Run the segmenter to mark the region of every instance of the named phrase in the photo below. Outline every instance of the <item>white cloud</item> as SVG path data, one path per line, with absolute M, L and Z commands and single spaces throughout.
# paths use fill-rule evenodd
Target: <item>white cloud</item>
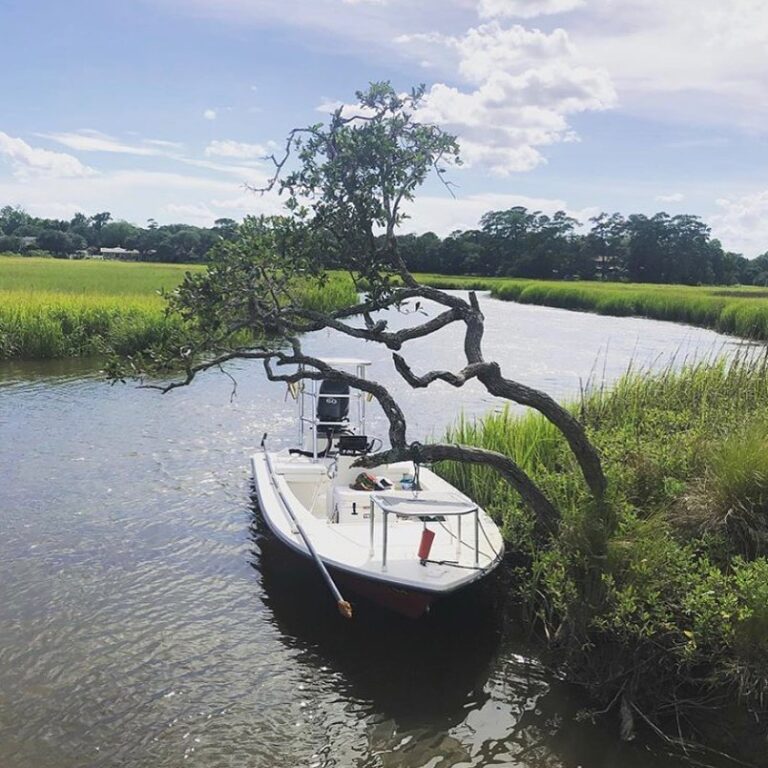
M 248 213 L 275 213 L 282 210 L 282 200 L 276 196 L 262 196 L 244 191 L 243 185 L 234 179 L 211 178 L 210 175 L 139 170 L 106 171 L 95 176 L 53 178 L 40 176 L 30 177 L 22 184 L 10 176 L 0 176 L 0 199 L 12 205 L 19 205 L 39 216 L 64 216 L 68 218 L 76 212 L 92 213 L 108 209 L 118 216 L 140 224 L 150 216 L 165 224 L 192 219 L 199 223 L 211 223 L 215 218 L 226 217 L 239 218 Z
M 165 218 L 178 219 L 179 222 L 188 223 L 193 223 L 203 226 L 210 226 L 218 217 L 206 203 L 192 203 L 186 204 L 168 203 L 161 208 L 161 214 L 165 214 Z
M 210 108 L 203 111 L 203 117 L 207 120 L 214 120 L 217 118 L 217 114 L 216 110 Z
M 456 198 L 446 196 L 428 195 L 419 197 L 406 209 L 411 218 L 403 225 L 402 232 L 420 232 L 432 231 L 441 236 L 445 236 L 456 230 L 466 230 L 476 228 L 482 215 L 493 210 L 503 210 L 516 206 L 523 206 L 532 211 L 540 211 L 551 215 L 561 209 L 583 223 L 599 212 L 597 208 L 574 209 L 561 199 L 531 197 L 523 195 L 482 193 Z
M 46 149 L 33 147 L 23 140 L 19 138 L 12 137 L 6 133 L 0 131 L 0 157 L 6 157 L 11 165 L 14 175 L 18 179 L 23 180 L 38 176 L 53 177 L 83 177 L 95 175 L 96 171 L 80 162 L 77 158 L 70 154 L 51 151 Z
M 152 0 L 182 13 L 265 27 L 285 25 L 309 31 L 315 41 L 320 33 L 344 44 L 346 50 L 364 53 L 369 58 L 389 65 L 394 41 L 406 36 L 415 42 L 399 52 L 417 62 L 428 61 L 444 82 L 454 85 L 455 67 L 450 56 L 425 56 L 423 51 L 407 50 L 416 46 L 416 33 L 426 29 L 453 36 L 475 23 L 478 11 L 484 19 L 524 19 L 556 13 L 569 13 L 552 18 L 568 26 L 568 39 L 577 46 L 584 66 L 606 70 L 621 96 L 622 108 L 653 117 L 705 124 L 728 124 L 763 131 L 768 117 L 768 102 L 763 98 L 768 86 L 765 52 L 768 47 L 768 3 L 752 0 L 581 0 L 390 0 L 386 5 L 359 3 L 352 5 L 336 0 L 294 0 L 287 15 L 284 0 Z
M 717 200 L 718 212 L 708 218 L 713 236 L 719 238 L 725 248 L 739 252 L 750 258 L 768 251 L 768 190 L 758 192 L 733 198 L 722 198 Z
M 683 193 L 677 192 L 673 193 L 656 195 L 655 199 L 656 201 L 666 203 L 675 203 L 683 201 L 685 197 Z
M 215 156 L 227 158 L 246 159 L 256 159 L 263 158 L 271 152 L 271 149 L 264 145 L 246 143 L 229 140 L 214 140 L 209 143 L 205 150 L 205 156 Z
M 66 132 L 38 135 L 75 150 L 89 152 L 100 152 L 146 156 L 154 156 L 164 154 L 158 146 L 140 146 L 127 144 L 118 139 L 98 131 L 87 129 L 83 129 L 75 132 Z M 159 144 L 168 144 L 164 142 L 151 141 L 146 143 Z
M 584 5 L 584 0 L 479 0 L 478 12 L 481 18 L 503 18 L 507 17 L 530 18 L 539 16 L 557 14 L 572 11 Z
M 167 149 L 180 150 L 184 148 L 184 144 L 181 142 L 170 141 L 166 140 L 152 139 L 143 139 L 143 143 Z
M 559 28 L 550 33 L 526 29 L 518 25 L 506 28 L 495 21 L 469 30 L 461 37 L 445 36 L 434 33 L 400 37 L 398 42 L 417 48 L 420 55 L 425 49 L 453 55 L 458 72 L 474 87 L 464 89 L 443 83 L 435 83 L 427 93 L 421 118 L 438 124 L 459 136 L 465 161 L 471 166 L 484 165 L 499 175 L 530 170 L 545 161 L 538 147 L 558 142 L 576 140 L 576 135 L 568 123 L 568 115 L 584 111 L 608 109 L 615 104 L 616 96 L 611 80 L 603 70 L 584 66 L 566 32 Z
M 140 144 L 131 145 L 98 131 L 85 129 L 81 131 L 39 135 L 80 151 L 161 157 L 183 164 L 235 176 L 243 183 L 255 185 L 263 183 L 266 177 L 259 164 L 250 162 L 230 164 L 191 157 L 178 151 L 184 146 L 176 142 L 157 140 L 142 140 Z M 227 159 L 238 159 L 246 161 L 250 158 L 264 156 L 267 152 L 263 145 L 248 144 L 225 141 L 212 141 L 205 150 L 206 157 L 217 156 Z
M 628 109 L 657 118 L 670 118 L 704 124 L 725 124 L 762 129 L 768 110 L 764 95 L 768 86 L 768 69 L 765 65 L 765 52 L 768 45 L 768 4 L 754 0 L 677 0 L 670 2 L 655 0 L 592 0 L 583 11 L 574 15 L 569 31 L 588 62 L 608 69 L 622 94 L 622 103 Z
M 323 98 L 316 108 L 316 111 L 326 114 L 334 113 L 339 107 L 345 106 L 343 101 L 339 100 L 334 100 L 326 98 Z

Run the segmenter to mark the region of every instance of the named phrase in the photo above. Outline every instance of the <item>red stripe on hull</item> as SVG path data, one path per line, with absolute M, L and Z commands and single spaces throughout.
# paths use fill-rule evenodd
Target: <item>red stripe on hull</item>
M 333 576 L 338 584 L 347 588 L 352 592 L 388 609 L 412 619 L 417 619 L 427 612 L 436 596 L 429 593 L 395 587 L 383 583 L 362 578 L 347 573 L 332 569 Z

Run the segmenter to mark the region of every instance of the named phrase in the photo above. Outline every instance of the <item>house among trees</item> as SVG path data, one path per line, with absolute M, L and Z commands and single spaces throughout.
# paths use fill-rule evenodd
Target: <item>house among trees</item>
M 99 249 L 99 257 L 106 260 L 139 260 L 140 256 L 140 251 L 136 250 L 123 248 L 124 247 L 115 247 L 107 248 L 103 247 Z

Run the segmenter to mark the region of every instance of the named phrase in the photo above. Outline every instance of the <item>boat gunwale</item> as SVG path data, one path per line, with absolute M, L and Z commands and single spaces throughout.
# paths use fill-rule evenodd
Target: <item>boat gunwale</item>
M 501 548 L 487 565 L 476 570 L 464 578 L 444 586 L 415 585 L 411 582 L 385 572 L 377 573 L 356 569 L 319 553 L 318 556 L 327 567 L 351 577 L 405 591 L 422 593 L 436 597 L 449 595 L 474 583 L 487 576 L 497 568 L 504 556 L 503 540 Z M 262 458 L 264 471 L 267 475 L 274 497 L 280 504 L 283 512 L 290 523 L 290 517 L 284 507 L 287 503 L 283 498 L 270 472 L 265 450 L 262 454 L 257 453 L 251 456 L 251 462 L 256 490 L 262 515 L 271 531 L 284 544 L 307 560 L 311 560 L 311 553 L 297 541 L 286 535 L 272 519 L 266 510 L 267 506 L 257 476 L 257 459 Z

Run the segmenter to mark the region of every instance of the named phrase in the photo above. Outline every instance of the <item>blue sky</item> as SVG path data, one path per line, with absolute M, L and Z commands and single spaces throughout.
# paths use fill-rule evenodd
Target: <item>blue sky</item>
M 726 247 L 752 256 L 768 250 L 767 81 L 768 6 L 756 0 L 678 0 L 673 4 L 656 0 L 345 0 L 129 0 L 119 3 L 0 0 L 0 204 L 18 204 L 37 215 L 63 216 L 107 210 L 141 225 L 149 218 L 209 225 L 215 218 L 278 211 L 281 201 L 248 193 L 243 184 L 259 184 L 269 168 L 261 158 L 293 126 L 316 121 L 371 80 L 388 79 L 402 90 L 423 81 L 428 88 L 423 116 L 458 134 L 467 165 L 453 174 L 459 192 L 453 201 L 437 183 L 428 183 L 414 207 L 408 229 L 441 233 L 474 226 L 483 211 L 521 204 L 548 212 L 562 207 L 583 221 L 598 211 L 693 213 L 703 216 Z

